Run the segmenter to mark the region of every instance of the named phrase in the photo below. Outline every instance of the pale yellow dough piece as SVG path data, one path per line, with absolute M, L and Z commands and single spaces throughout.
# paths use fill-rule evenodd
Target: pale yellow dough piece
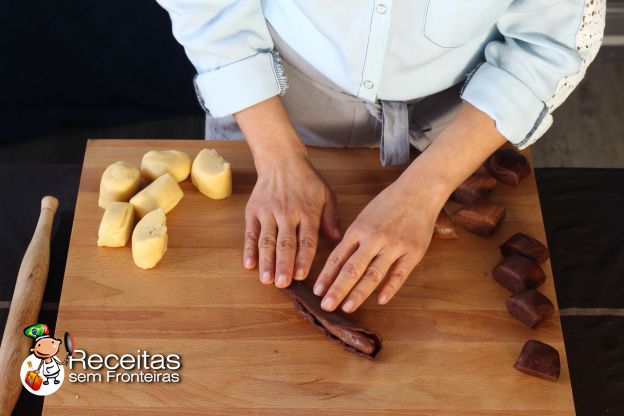
M 148 152 L 143 156 L 141 164 L 141 173 L 147 180 L 153 180 L 167 173 L 171 174 L 177 182 L 181 182 L 187 178 L 191 169 L 191 160 L 188 154 L 184 152 L 176 150 L 153 150 Z
M 158 208 L 145 215 L 137 224 L 132 234 L 132 253 L 135 264 L 139 267 L 145 269 L 149 269 L 155 267 L 162 258 L 167 250 L 168 238 L 165 213 L 163 209 Z
M 130 203 L 124 202 L 112 202 L 107 207 L 102 218 L 98 233 L 98 246 L 115 247 L 121 247 L 125 246 L 131 234 L 134 223 L 134 208 Z
M 103 173 L 100 184 L 100 191 L 98 204 L 102 208 L 106 209 L 111 202 L 126 202 L 137 192 L 140 182 L 140 170 L 134 166 L 122 161 L 118 161 L 108 166 Z
M 232 177 L 230 164 L 214 149 L 202 149 L 192 163 L 191 175 L 192 182 L 202 194 L 212 199 L 223 199 L 231 196 L 232 190 Z
M 168 173 L 158 178 L 130 199 L 130 203 L 134 206 L 137 213 L 141 218 L 151 211 L 160 208 L 166 213 L 170 212 L 179 202 L 183 196 L 183 192 L 177 182 L 171 174 Z

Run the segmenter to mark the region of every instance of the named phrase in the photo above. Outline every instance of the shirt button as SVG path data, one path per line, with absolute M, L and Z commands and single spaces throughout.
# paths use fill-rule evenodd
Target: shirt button
M 374 83 L 370 80 L 366 80 L 363 82 L 363 86 L 367 89 L 372 89 L 374 85 Z
M 385 14 L 387 11 L 387 6 L 383 4 L 378 4 L 376 7 L 376 12 L 380 14 Z

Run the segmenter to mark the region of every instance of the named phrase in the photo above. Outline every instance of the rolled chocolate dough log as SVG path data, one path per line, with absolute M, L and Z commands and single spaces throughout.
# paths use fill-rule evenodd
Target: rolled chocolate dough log
M 510 314 L 530 328 L 534 328 L 554 313 L 554 306 L 548 298 L 536 290 L 527 290 L 511 295 L 506 301 L 506 305 Z
M 501 254 L 506 257 L 512 254 L 517 254 L 531 259 L 541 264 L 547 260 L 550 255 L 549 251 L 541 242 L 526 234 L 522 233 L 516 233 L 500 246 Z
M 457 239 L 458 237 L 454 224 L 452 220 L 444 208 L 443 208 L 440 213 L 436 220 L 434 228 L 434 236 L 440 239 Z
M 453 218 L 455 222 L 460 224 L 470 232 L 483 236 L 490 236 L 499 226 L 506 214 L 506 209 L 503 205 L 487 200 L 480 200 L 462 208 L 455 213 Z
M 560 359 L 558 351 L 551 346 L 536 340 L 528 340 L 524 345 L 521 352 L 514 365 L 516 369 L 530 375 L 551 381 L 557 381 L 560 375 Z
M 535 262 L 523 256 L 513 254 L 503 259 L 491 272 L 495 280 L 510 291 L 516 293 L 530 289 L 534 289 L 544 283 L 546 276 L 540 266 Z
M 298 312 L 327 337 L 334 342 L 341 346 L 346 350 L 370 359 L 375 359 L 382 347 L 382 339 L 378 334 L 358 326 L 345 316 L 339 312 L 328 312 L 323 310 L 320 305 L 322 299 L 315 295 L 309 287 L 302 282 L 294 281 L 289 287 L 282 289 L 290 298 Z
M 492 176 L 498 180 L 510 186 L 516 186 L 531 173 L 531 168 L 527 160 L 524 156 L 512 149 L 500 149 L 487 159 L 485 166 Z
M 486 199 L 495 187 L 497 182 L 497 181 L 486 169 L 482 167 L 470 176 L 452 193 L 451 198 L 456 201 L 464 205 L 471 204 L 482 199 Z

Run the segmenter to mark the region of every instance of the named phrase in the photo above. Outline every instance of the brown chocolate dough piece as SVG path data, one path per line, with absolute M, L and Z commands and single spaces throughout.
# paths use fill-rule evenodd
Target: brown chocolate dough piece
M 513 254 L 503 259 L 491 272 L 495 280 L 510 291 L 516 293 L 530 289 L 534 289 L 544 283 L 546 276 L 540 266 L 535 262 L 523 256 Z
M 536 340 L 528 340 L 524 345 L 519 356 L 514 364 L 514 368 L 527 374 L 547 380 L 552 381 L 558 381 L 560 374 L 560 359 L 558 351 L 551 346 Z
M 323 310 L 320 305 L 322 299 L 315 295 L 309 287 L 302 282 L 294 281 L 289 287 L 282 289 L 290 298 L 298 312 L 326 336 L 347 350 L 370 359 L 375 359 L 382 347 L 382 339 L 378 334 L 358 326 L 347 317 L 339 312 L 328 312 Z
M 485 168 L 480 168 L 463 182 L 460 185 L 451 195 L 452 199 L 464 205 L 471 204 L 479 200 L 487 198 L 496 185 L 497 181 Z
M 522 233 L 516 233 L 500 246 L 501 254 L 506 257 L 512 254 L 517 254 L 531 259 L 541 264 L 549 258 L 550 254 L 548 249 L 541 242 L 526 234 Z
M 437 238 L 442 239 L 457 239 L 458 237 L 454 224 L 452 220 L 444 208 L 443 208 L 440 213 L 436 220 L 434 228 L 434 234 Z
M 485 166 L 492 176 L 498 180 L 510 186 L 516 186 L 531 173 L 531 168 L 527 160 L 524 156 L 512 149 L 500 149 L 487 159 Z
M 469 231 L 482 236 L 490 236 L 499 226 L 506 214 L 506 209 L 504 206 L 489 200 L 480 200 L 462 208 L 454 214 L 454 218 L 455 222 L 460 224 Z
M 553 314 L 554 310 L 554 306 L 548 298 L 536 290 L 527 290 L 511 295 L 506 301 L 506 306 L 511 315 L 525 324 L 528 328 L 533 328 Z

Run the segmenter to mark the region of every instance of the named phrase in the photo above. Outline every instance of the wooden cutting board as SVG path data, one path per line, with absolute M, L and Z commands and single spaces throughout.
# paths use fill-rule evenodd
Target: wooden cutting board
M 507 218 L 493 237 L 485 239 L 459 229 L 459 240 L 444 241 L 434 239 L 426 256 L 394 300 L 382 308 L 370 300 L 353 318 L 364 326 L 379 332 L 385 341 L 379 360 L 374 362 L 349 354 L 324 338 L 295 312 L 289 300 L 277 288 L 260 285 L 256 271 L 245 271 L 241 265 L 245 205 L 256 178 L 249 148 L 241 142 L 122 140 L 96 140 L 88 143 L 81 179 L 57 323 L 56 333 L 71 332 L 79 349 L 100 355 L 134 353 L 138 350 L 182 356 L 180 383 L 70 383 L 67 378 L 60 391 L 45 399 L 45 414 L 99 414 L 334 415 L 483 415 L 574 415 L 569 375 L 558 313 L 533 331 L 511 317 L 504 306 L 508 292 L 492 280 L 490 271 L 501 258 L 497 246 L 518 230 L 546 241 L 534 176 L 514 188 L 499 184 L 490 198 L 507 206 Z M 194 156 L 204 147 L 214 147 L 233 165 L 233 197 L 217 202 L 199 194 L 188 179 L 181 184 L 186 196 L 168 216 L 169 249 L 161 263 L 153 270 L 141 270 L 133 264 L 130 247 L 114 249 L 96 247 L 97 231 L 103 211 L 97 205 L 100 176 L 108 164 L 120 160 L 139 165 L 143 154 L 150 149 L 180 149 Z M 365 204 L 400 174 L 400 169 L 380 167 L 377 149 L 342 150 L 310 148 L 310 158 L 335 191 L 345 230 Z M 511 367 L 525 341 L 533 337 L 557 347 L 562 359 L 562 373 L 559 382 L 548 382 L 522 374 Z M 311 276 L 315 277 L 332 249 L 328 239 L 322 239 Z M 543 266 L 548 278 L 541 291 L 556 302 L 549 262 Z M 450 202 L 447 207 L 453 212 L 458 206 Z

